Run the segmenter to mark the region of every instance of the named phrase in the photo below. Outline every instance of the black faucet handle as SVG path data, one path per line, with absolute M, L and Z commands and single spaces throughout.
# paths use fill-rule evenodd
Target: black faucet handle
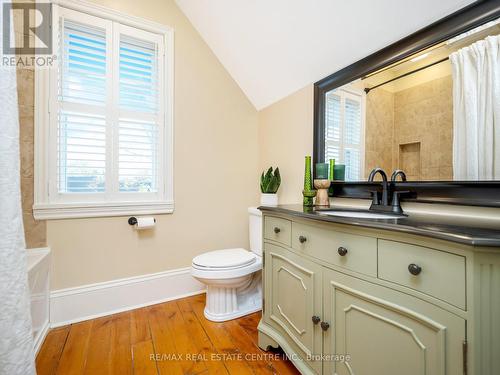
M 376 191 L 370 191 L 370 192 L 372 196 L 372 205 L 379 205 L 379 202 L 378 191 L 374 190 Z
M 403 211 L 400 204 L 400 196 L 405 194 L 409 194 L 411 192 L 409 191 L 394 191 L 393 193 L 391 207 L 392 205 L 392 211 L 395 213 L 402 213 Z

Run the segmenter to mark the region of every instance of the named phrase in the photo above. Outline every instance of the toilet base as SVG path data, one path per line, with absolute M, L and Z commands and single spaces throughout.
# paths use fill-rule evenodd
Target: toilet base
M 237 288 L 232 288 L 210 285 L 207 286 L 206 303 L 204 311 L 205 316 L 209 321 L 220 322 L 234 319 L 262 310 L 262 304 L 261 270 L 253 274 L 248 278 L 248 282 L 244 285 Z
M 236 312 L 225 314 L 213 314 L 208 311 L 207 312 L 207 308 L 204 309 L 204 314 L 205 318 L 211 321 L 216 322 L 222 322 L 231 320 L 247 315 L 260 311 L 263 307 L 261 306 L 255 308 L 246 310 L 240 310 Z

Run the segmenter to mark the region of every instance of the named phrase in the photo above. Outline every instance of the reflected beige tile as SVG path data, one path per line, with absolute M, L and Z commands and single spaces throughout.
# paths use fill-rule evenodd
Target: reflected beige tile
M 19 108 L 19 114 L 20 136 L 20 142 L 29 142 L 34 143 L 34 114 L 33 107 L 30 107 L 21 105 Z
M 30 69 L 18 69 L 17 71 L 18 101 L 20 106 L 33 107 L 34 105 L 34 71 Z
M 28 177 L 23 177 L 22 175 L 21 180 L 21 194 L 22 206 L 23 212 L 30 213 L 32 212 L 32 208 L 34 200 L 34 196 L 33 192 L 34 186 L 34 180 L 32 176 Z
M 26 213 L 26 211 L 23 215 L 23 219 L 25 235 L 26 247 L 29 248 L 42 247 L 46 246 L 46 221 L 35 221 L 31 213 Z
M 21 177 L 33 177 L 34 161 L 34 146 L 33 142 L 21 142 L 20 145 L 21 172 Z
M 450 165 L 450 167 L 440 167 L 439 170 L 440 179 L 443 180 L 453 180 L 453 169 Z

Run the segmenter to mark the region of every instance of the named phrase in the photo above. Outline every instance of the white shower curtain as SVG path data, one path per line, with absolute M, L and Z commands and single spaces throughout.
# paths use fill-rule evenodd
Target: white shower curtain
M 500 180 L 500 36 L 490 36 L 485 39 L 474 43 L 450 55 L 450 60 L 452 65 L 453 87 L 453 168 L 454 180 Z
M 20 167 L 18 107 L 16 85 L 16 73 L 14 68 L 8 68 L 1 66 L 0 71 L 0 375 L 35 375 L 32 331 L 30 313 L 30 305 L 28 289 L 27 266 L 20 193 Z M 4 0 L 0 0 L 0 20 L 3 20 L 2 16 Z M 3 40 L 3 25 L 0 25 L 0 41 Z M 3 56 L 3 51 L 0 55 L 0 63 Z

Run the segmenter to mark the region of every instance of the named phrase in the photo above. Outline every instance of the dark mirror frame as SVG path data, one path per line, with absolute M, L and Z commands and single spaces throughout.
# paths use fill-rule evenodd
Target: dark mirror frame
M 314 136 L 313 163 L 324 162 L 325 134 L 324 108 L 325 104 L 325 94 L 329 91 L 372 73 L 397 62 L 423 50 L 500 17 L 500 0 L 484 0 L 475 2 L 384 48 L 344 68 L 314 84 Z M 415 201 L 420 201 L 430 203 L 450 203 L 500 207 L 500 181 L 470 182 L 449 181 L 443 182 L 430 181 L 426 182 L 408 182 L 416 191 Z M 358 182 L 333 182 L 335 195 L 344 197 L 361 198 L 368 198 L 365 193 L 367 187 L 370 183 L 360 181 Z M 434 192 L 429 196 L 423 192 L 430 188 Z M 397 183 L 394 189 L 398 190 L 398 185 L 402 186 L 406 183 Z M 450 199 L 449 194 L 456 196 Z M 422 190 L 422 194 L 418 194 L 418 190 Z M 421 199 L 416 198 L 420 195 Z

